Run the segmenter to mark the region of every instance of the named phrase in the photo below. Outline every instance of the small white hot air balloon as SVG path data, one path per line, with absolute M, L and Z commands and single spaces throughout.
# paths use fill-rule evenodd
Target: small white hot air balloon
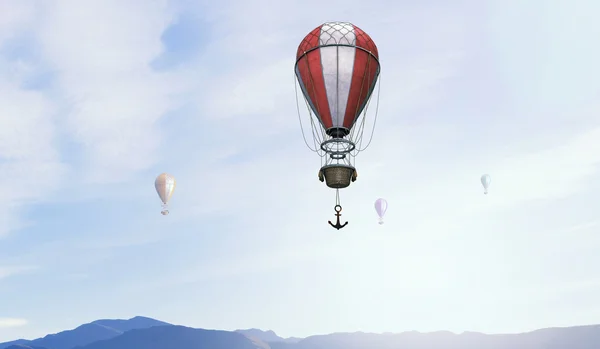
M 490 175 L 486 174 L 483 174 L 481 178 L 481 182 L 484 188 L 484 194 L 486 194 L 488 193 L 488 189 L 491 183 L 491 179 Z
M 162 202 L 162 208 L 161 215 L 168 215 L 169 213 L 168 207 L 168 203 L 172 196 L 176 186 L 176 182 L 175 178 L 171 175 L 166 173 L 162 173 L 156 178 L 155 183 L 155 187 L 158 194 Z
M 384 224 L 383 219 L 384 216 L 387 210 L 388 204 L 386 200 L 382 198 L 380 198 L 375 201 L 375 209 L 379 217 L 379 225 Z

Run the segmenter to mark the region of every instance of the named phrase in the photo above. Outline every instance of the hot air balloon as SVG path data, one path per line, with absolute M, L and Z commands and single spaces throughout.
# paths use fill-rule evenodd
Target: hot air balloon
M 362 148 L 362 140 L 365 127 L 366 111 L 380 74 L 379 56 L 377 47 L 369 35 L 353 24 L 346 22 L 329 22 L 321 25 L 313 30 L 303 39 L 298 48 L 295 66 L 295 75 L 307 105 L 313 137 L 313 148 L 304 137 L 308 147 L 321 156 L 321 166 L 318 178 L 330 188 L 336 189 L 336 203 L 335 208 L 338 224 L 329 223 L 338 230 L 346 224 L 341 225 L 339 221 L 342 209 L 339 200 L 339 189 L 346 188 L 358 178 L 354 162 L 355 156 L 370 145 L 371 139 Z M 298 108 L 303 137 L 305 133 L 302 125 L 302 119 Z
M 484 188 L 484 194 L 486 194 L 488 193 L 488 189 L 491 183 L 491 179 L 490 175 L 486 174 L 485 174 L 481 176 L 481 182 Z
M 388 207 L 388 204 L 386 200 L 382 198 L 380 198 L 375 201 L 375 209 L 379 217 L 379 225 L 384 224 L 383 219 Z
M 168 203 L 172 196 L 176 186 L 176 182 L 175 178 L 171 175 L 166 173 L 162 173 L 156 178 L 155 183 L 155 188 L 162 202 L 162 208 L 161 215 L 168 215 L 169 213 L 168 207 Z

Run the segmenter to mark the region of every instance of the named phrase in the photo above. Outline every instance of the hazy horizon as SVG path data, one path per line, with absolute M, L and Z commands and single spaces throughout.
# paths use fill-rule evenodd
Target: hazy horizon
M 600 142 L 600 50 L 594 44 L 600 33 L 599 2 L 467 0 L 450 1 L 318 1 L 230 0 L 219 3 L 185 0 L 0 0 L 0 171 L 5 179 L 0 188 L 0 341 L 37 337 L 103 318 L 129 318 L 138 314 L 189 327 L 226 329 L 267 328 L 284 337 L 336 332 L 471 331 L 487 333 L 519 333 L 541 328 L 600 323 L 600 307 L 595 302 L 600 287 L 599 182 Z M 358 180 L 340 193 L 347 227 L 337 232 L 326 223 L 333 218 L 334 192 L 316 179 L 320 159 L 304 146 L 296 112 L 293 68 L 297 46 L 307 33 L 329 20 L 350 21 L 367 32 L 378 46 L 381 64 L 381 99 L 373 144 L 357 158 Z M 169 216 L 162 216 L 153 182 L 162 171 L 173 174 L 178 181 Z M 384 225 L 378 225 L 373 203 L 380 196 L 390 203 Z M 492 176 L 489 194 L 485 196 L 478 178 L 485 172 Z
M 376 332 L 370 331 L 338 331 L 322 333 L 313 333 L 306 336 L 286 335 L 282 335 L 276 331 L 270 328 L 201 328 L 208 330 L 238 331 L 259 330 L 257 331 L 267 332 L 271 331 L 280 337 L 285 339 L 290 338 L 307 338 L 312 336 L 316 336 L 334 334 L 353 333 L 376 334 L 398 334 L 410 332 L 429 333 L 449 332 L 453 334 L 458 335 L 465 333 L 478 333 L 488 335 L 519 334 L 533 332 L 538 330 L 563 328 L 590 327 L 600 326 L 600 323 L 596 324 L 587 324 L 564 326 L 551 326 L 544 328 L 537 328 L 529 330 L 509 333 L 503 332 L 493 333 L 467 330 L 461 331 L 440 330 L 426 331 L 409 330 L 397 331 Z M 74 329 L 79 326 L 97 321 L 108 320 L 129 320 L 135 317 L 142 317 L 162 321 L 164 320 L 149 316 L 139 315 L 130 317 L 122 318 L 106 318 L 89 320 L 77 325 L 72 328 L 65 328 L 58 332 L 66 331 Z M 20 339 L 32 340 L 43 337 L 48 334 L 38 336 L 29 338 L 14 338 L 11 340 Z M 185 324 L 175 323 L 170 323 L 170 325 L 190 327 Z

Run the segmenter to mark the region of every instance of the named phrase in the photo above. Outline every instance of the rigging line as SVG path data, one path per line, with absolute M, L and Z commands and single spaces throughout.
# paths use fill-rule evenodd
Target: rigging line
M 322 143 L 321 139 L 323 139 L 318 135 L 317 126 L 315 126 L 314 118 L 313 113 L 312 113 L 310 104 L 305 100 L 305 104 L 309 113 L 309 117 L 311 124 L 311 133 L 313 137 L 312 138 L 315 149 L 310 149 L 312 150 L 321 156 L 322 156 L 322 150 L 318 144 Z
M 362 144 L 362 141 L 365 127 L 366 123 L 366 115 L 370 101 L 368 101 L 364 109 L 363 116 L 357 131 L 356 132 L 358 135 L 356 141 L 358 147 L 356 148 L 360 148 L 360 144 Z
M 311 85 L 313 92 L 313 96 L 315 96 L 315 103 L 316 103 L 315 107 L 317 111 L 321 111 L 319 104 L 318 98 L 316 98 L 317 94 L 314 78 L 312 75 L 311 68 L 309 63 L 308 56 L 306 52 L 304 52 L 303 57 L 306 64 L 306 68 L 309 76 Z M 323 137 L 316 137 L 316 132 L 315 131 L 316 127 L 314 125 L 314 120 L 311 116 L 311 123 L 313 136 L 313 140 L 315 147 L 315 152 L 320 155 L 323 153 L 319 146 L 317 146 L 317 142 L 320 145 L 323 141 L 325 137 L 324 127 L 321 127 L 321 132 Z M 309 105 L 309 100 L 305 100 L 307 106 L 309 106 L 309 110 L 312 109 Z M 318 114 L 316 111 L 315 113 L 317 116 Z M 307 89 L 307 93 L 309 92 Z M 319 121 L 322 122 L 322 120 Z
M 315 147 L 317 147 L 317 142 L 318 144 L 322 143 L 322 134 L 319 134 L 319 128 L 316 124 L 313 117 L 312 117 L 311 118 L 311 132 L 313 136 L 313 140 L 315 143 Z M 311 117 L 312 115 L 312 113 L 311 112 Z
M 320 146 L 321 142 L 322 143 L 321 139 L 318 134 L 313 118 L 311 118 L 311 128 L 313 137 L 313 141 L 316 151 L 317 149 L 316 153 L 320 156 L 323 156 L 323 151 Z
M 367 77 L 367 75 L 370 70 L 369 70 L 371 59 L 371 54 L 372 53 L 368 52 L 368 56 L 367 67 L 366 67 L 361 81 L 360 92 L 357 101 L 356 109 L 354 114 L 355 118 L 354 122 L 358 121 L 356 120 L 360 117 L 360 113 L 359 115 L 356 114 L 360 111 L 361 107 L 360 101 L 363 93 L 364 88 L 365 80 Z M 352 133 L 352 138 L 354 135 L 354 133 Z
M 321 125 L 323 123 L 322 116 L 322 111 L 319 105 L 319 100 L 317 96 L 317 92 L 315 86 L 315 80 L 312 74 L 312 73 L 308 58 L 308 55 L 305 51 L 303 57 L 306 63 L 306 67 L 308 74 L 310 78 L 311 85 L 313 92 L 313 96 L 315 97 L 315 101 L 310 100 L 315 103 L 316 103 L 315 108 L 316 109 L 315 114 L 321 117 L 319 121 L 320 121 Z M 329 112 L 331 120 L 333 121 L 333 116 L 331 115 L 331 111 L 329 110 Z M 323 135 L 325 126 L 323 124 Z M 320 50 L 321 45 L 320 44 L 318 50 Z M 319 140 L 322 142 L 324 138 L 323 138 Z M 326 103 L 328 108 L 329 109 L 329 107 L 328 103 Z M 321 73 L 323 68 L 321 65 Z
M 378 116 L 378 112 L 380 99 L 381 76 L 381 74 L 379 74 L 378 91 L 376 109 L 375 113 L 374 122 L 370 138 L 368 144 L 363 149 L 359 149 L 359 152 L 366 150 L 368 148 L 372 141 L 377 120 Z
M 317 152 L 316 146 L 315 149 L 311 148 L 306 139 L 301 118 L 300 110 L 299 105 L 297 91 L 296 77 L 294 74 L 294 83 L 296 100 L 297 110 L 298 115 L 301 127 L 301 131 L 302 133 L 303 139 L 306 145 L 311 151 L 316 152 Z M 311 117 L 311 121 L 312 123 L 312 119 Z
M 357 146 L 356 151 L 359 152 L 364 136 L 364 132 L 366 124 L 366 118 L 367 120 L 366 114 L 368 113 L 368 109 L 370 105 L 370 99 L 366 104 L 364 109 L 363 110 L 363 117 L 360 124 L 358 134 L 356 142 Z
M 366 119 L 367 119 L 366 115 L 371 101 L 370 96 L 367 95 L 367 99 L 365 100 L 363 110 L 362 108 L 362 113 L 363 117 L 361 125 L 360 140 L 358 141 L 357 154 L 360 152 L 360 148 L 362 144 L 363 136 L 364 132 L 364 128 L 366 124 Z M 366 77 L 367 72 L 370 73 L 371 69 L 370 70 L 372 59 L 371 55 L 369 58 L 366 69 L 365 76 Z M 369 80 L 369 91 L 372 92 L 371 84 L 370 83 L 370 78 Z
M 312 108 L 307 100 L 305 98 L 305 103 L 311 117 L 310 119 L 311 123 L 311 131 L 313 135 L 313 141 L 315 142 L 315 146 L 318 150 L 316 143 L 321 144 L 324 137 L 324 131 L 322 127 L 315 126 L 315 122 L 314 118 L 317 116 L 313 117 Z M 319 137 L 319 136 L 319 131 L 320 129 L 321 137 Z

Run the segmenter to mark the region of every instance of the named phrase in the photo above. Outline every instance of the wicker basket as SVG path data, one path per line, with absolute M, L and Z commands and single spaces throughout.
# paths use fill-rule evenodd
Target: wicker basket
M 352 166 L 340 164 L 333 164 L 324 166 L 320 169 L 319 176 L 320 180 L 325 182 L 328 187 L 338 189 L 345 188 L 349 186 L 349 185 L 356 180 L 356 169 Z

